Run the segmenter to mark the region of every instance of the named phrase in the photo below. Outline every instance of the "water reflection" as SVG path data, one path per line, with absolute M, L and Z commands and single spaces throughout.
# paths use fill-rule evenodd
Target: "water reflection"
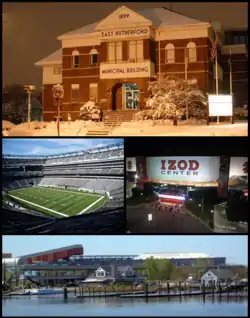
M 110 298 L 90 298 L 78 299 L 74 297 L 70 297 L 65 301 L 59 295 L 49 298 L 45 296 L 8 298 L 3 299 L 3 316 L 93 316 L 173 316 L 247 316 L 248 312 L 248 302 L 246 297 L 217 297 L 191 297 L 162 298 L 148 299 L 134 299 Z

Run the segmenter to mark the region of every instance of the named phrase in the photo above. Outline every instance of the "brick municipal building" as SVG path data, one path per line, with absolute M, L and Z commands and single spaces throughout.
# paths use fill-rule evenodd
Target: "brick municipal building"
M 43 116 L 45 121 L 50 121 L 56 119 L 56 112 L 52 92 L 53 85 L 62 84 L 65 92 L 61 108 L 61 116 L 64 121 L 70 116 L 72 120 L 79 118 L 80 107 L 90 100 L 95 100 L 105 113 L 123 116 L 128 119 L 132 117 L 135 112 L 145 107 L 149 94 L 147 90 L 149 81 L 154 80 L 158 74 L 186 78 L 205 92 L 215 93 L 215 69 L 211 57 L 212 42 L 215 38 L 215 31 L 218 37 L 218 66 L 219 94 L 229 94 L 229 59 L 231 55 L 234 100 L 236 105 L 242 105 L 248 102 L 248 56 L 247 52 L 248 38 L 248 27 L 226 30 L 218 23 L 210 23 L 197 20 L 164 8 L 146 9 L 138 12 L 122 6 L 102 20 L 62 35 L 57 38 L 61 43 L 61 48 L 47 57 L 37 62 L 36 66 L 42 67 L 43 77 Z

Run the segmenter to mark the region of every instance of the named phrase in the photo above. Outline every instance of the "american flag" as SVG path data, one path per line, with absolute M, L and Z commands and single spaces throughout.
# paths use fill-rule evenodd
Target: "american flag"
M 231 48 L 230 50 L 230 54 L 228 59 L 228 63 L 231 68 Z
M 217 58 L 217 47 L 218 41 L 217 34 L 215 31 L 214 35 L 214 39 L 212 43 L 211 58 L 212 62 L 213 61 Z
M 217 55 L 217 39 L 215 39 L 212 43 L 211 58 L 212 61 L 214 61 Z

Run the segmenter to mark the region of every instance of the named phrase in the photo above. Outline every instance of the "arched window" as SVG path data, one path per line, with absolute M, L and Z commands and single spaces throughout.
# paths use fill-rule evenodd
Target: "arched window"
M 78 68 L 80 65 L 80 58 L 79 51 L 75 50 L 72 52 L 72 62 L 73 68 Z
M 189 42 L 187 45 L 187 52 L 188 62 L 196 62 L 197 60 L 197 51 L 196 44 L 193 42 Z
M 98 51 L 96 49 L 92 49 L 89 54 L 90 54 L 90 61 L 91 65 L 99 63 L 98 62 Z
M 175 63 L 175 48 L 173 44 L 172 43 L 168 43 L 165 47 L 165 62 L 168 63 Z

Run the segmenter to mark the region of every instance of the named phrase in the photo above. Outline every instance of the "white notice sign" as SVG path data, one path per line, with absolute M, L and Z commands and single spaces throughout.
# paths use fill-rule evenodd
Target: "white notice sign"
M 209 116 L 214 116 L 218 117 L 223 116 L 233 116 L 233 108 L 232 95 L 210 95 L 208 96 L 209 110 Z

